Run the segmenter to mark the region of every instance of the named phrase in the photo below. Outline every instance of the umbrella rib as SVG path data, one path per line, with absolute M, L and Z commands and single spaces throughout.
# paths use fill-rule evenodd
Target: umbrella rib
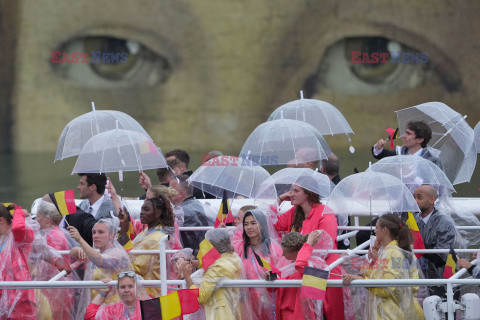
M 135 156 L 137 164 L 138 169 L 139 167 L 139 172 L 143 170 L 143 166 L 141 169 L 142 164 L 138 162 L 142 162 L 140 161 L 139 160 L 138 155 L 135 148 L 132 140 L 131 139 L 130 135 L 126 134 L 127 137 L 130 142 L 133 149 L 133 152 Z
M 298 165 L 297 157 L 296 154 L 295 150 L 296 150 L 294 139 L 290 130 L 290 127 L 287 126 L 286 129 L 287 127 L 287 132 L 288 132 L 292 142 L 293 152 L 294 150 L 294 156 L 293 156 L 295 160 L 296 165 Z

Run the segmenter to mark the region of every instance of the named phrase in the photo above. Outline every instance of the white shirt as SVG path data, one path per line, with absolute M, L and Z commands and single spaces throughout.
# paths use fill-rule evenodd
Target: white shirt
M 375 149 L 375 148 L 376 143 L 373 147 L 373 152 L 374 156 L 378 156 L 383 150 L 383 148 L 381 149 Z M 420 148 L 418 151 L 413 154 L 414 155 L 416 155 L 421 156 L 421 155 L 423 148 Z M 408 154 L 411 154 L 410 151 L 411 150 L 407 150 Z M 400 154 L 398 151 L 397 154 Z
M 425 224 L 425 226 L 428 222 L 430 218 L 432 213 L 433 213 L 434 210 L 433 210 L 424 218 L 420 216 L 423 221 Z
M 92 209 L 91 213 L 93 217 L 97 220 L 97 217 L 98 211 L 100 207 L 103 202 L 105 195 L 102 195 L 95 203 L 89 206 L 89 208 L 87 208 L 87 214 L 90 210 L 90 206 Z

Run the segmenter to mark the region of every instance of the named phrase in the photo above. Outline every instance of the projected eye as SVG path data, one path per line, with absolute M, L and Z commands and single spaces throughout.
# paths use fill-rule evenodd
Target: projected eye
M 333 91 L 348 94 L 372 94 L 393 92 L 416 87 L 422 85 L 431 74 L 431 64 L 427 53 L 423 53 L 416 49 L 383 37 L 355 37 L 342 39 L 329 47 L 326 51 L 316 75 L 314 75 L 316 85 L 321 85 Z
M 87 87 L 94 87 L 151 86 L 166 81 L 170 74 L 172 69 L 168 59 L 154 52 L 140 43 L 132 40 L 106 36 L 86 36 L 73 39 L 63 44 L 56 50 L 52 52 L 51 64 L 55 73 L 61 76 L 75 81 Z

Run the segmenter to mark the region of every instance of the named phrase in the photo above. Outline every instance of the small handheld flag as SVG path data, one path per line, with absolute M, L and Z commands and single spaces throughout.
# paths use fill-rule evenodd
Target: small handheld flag
M 448 255 L 444 271 L 443 278 L 449 278 L 455 274 L 457 259 L 457 258 L 456 254 L 453 248 L 450 248 L 450 251 Z
M 214 226 L 216 228 L 223 222 L 226 224 L 233 223 L 234 221 L 230 206 L 228 199 L 226 190 L 223 190 L 222 202 L 221 203 L 217 216 Z
M 271 280 L 276 280 L 278 274 L 278 277 L 281 277 L 281 272 L 274 266 L 255 252 L 252 250 L 257 261 L 260 266 L 266 269 L 271 272 Z
M 395 130 L 392 129 L 392 128 L 388 128 L 384 130 L 389 133 L 389 135 L 387 139 L 390 141 L 390 148 L 393 149 L 394 149 L 394 145 L 393 140 L 394 140 L 398 138 L 398 128 Z
M 415 219 L 412 212 L 408 212 L 408 218 L 406 222 L 406 224 L 409 228 L 411 232 L 414 239 L 413 248 L 416 249 L 425 249 L 425 245 L 422 237 Z M 416 253 L 415 255 L 417 259 L 418 259 L 425 254 L 422 253 Z
M 157 319 L 168 320 L 184 315 L 196 312 L 199 308 L 198 295 L 199 297 L 199 289 L 182 289 L 161 297 L 147 300 L 140 300 L 140 306 L 142 315 L 142 319 L 151 320 Z
M 199 248 L 199 250 L 197 256 L 198 261 L 199 259 L 199 267 L 204 268 L 202 269 L 207 270 L 209 266 L 213 264 L 217 259 L 221 257 L 221 255 L 206 238 L 200 243 Z
M 325 294 L 329 272 L 325 270 L 320 269 L 306 266 L 304 270 L 304 274 L 302 279 L 301 296 L 303 297 L 320 300 L 325 300 Z
M 53 193 L 50 193 L 49 195 L 53 203 L 56 207 L 62 216 L 65 216 L 74 213 L 78 212 L 77 211 L 74 198 L 74 190 L 64 190 L 66 191 L 61 191 Z

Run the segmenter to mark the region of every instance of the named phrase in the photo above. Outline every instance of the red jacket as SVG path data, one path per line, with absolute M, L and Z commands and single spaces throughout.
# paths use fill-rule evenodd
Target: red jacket
M 29 256 L 34 238 L 34 232 L 30 227 L 26 226 L 24 213 L 21 209 L 17 209 L 13 216 L 11 232 L 7 236 L 4 244 L 0 252 L 0 261 L 2 262 L 0 268 L 0 281 L 31 281 L 31 277 L 28 265 Z M 6 318 L 11 319 L 35 319 L 36 313 L 34 301 L 34 289 L 28 289 L 20 290 L 8 289 L 6 290 L 0 290 L 0 319 Z
M 316 230 L 323 230 L 329 234 L 333 241 L 334 245 L 333 249 L 337 249 L 337 220 L 335 215 L 331 213 L 321 215 L 325 208 L 324 204 L 314 204 L 307 218 L 303 222 L 301 230 L 296 230 L 304 235 Z M 343 287 L 329 287 L 326 291 L 326 298 L 324 306 L 324 312 L 328 320 L 329 319 L 344 319 L 344 302 Z M 294 213 L 296 206 L 294 206 L 283 214 L 279 216 L 277 223 L 275 225 L 276 230 L 290 232 L 292 228 Z M 338 259 L 339 255 L 337 254 L 328 254 L 325 260 L 327 264 L 331 264 Z M 342 274 L 342 268 L 339 265 L 330 272 L 337 274 Z M 329 279 L 341 279 L 341 277 L 331 274 L 330 273 Z

